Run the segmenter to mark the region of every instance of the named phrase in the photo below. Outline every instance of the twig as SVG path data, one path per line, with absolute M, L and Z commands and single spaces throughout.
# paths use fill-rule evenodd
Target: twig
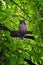
M 25 10 L 20 7 L 17 3 L 12 0 L 9 0 L 12 2 L 20 8 L 26 15 L 30 18 L 30 17 L 26 11 L 25 13 Z

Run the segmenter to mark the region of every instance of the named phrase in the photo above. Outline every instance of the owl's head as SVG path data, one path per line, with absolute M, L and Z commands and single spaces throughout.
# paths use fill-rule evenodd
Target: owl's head
M 20 20 L 20 24 L 23 24 L 21 23 L 26 24 L 25 21 L 26 20 Z

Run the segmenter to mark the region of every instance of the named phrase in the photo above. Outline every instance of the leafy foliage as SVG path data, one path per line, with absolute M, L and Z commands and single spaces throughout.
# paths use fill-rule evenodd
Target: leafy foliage
M 43 0 L 39 1 L 41 0 L 35 1 L 37 0 L 0 0 L 0 23 L 1 23 L 7 27 L 8 29 L 13 30 L 18 30 L 18 28 L 20 20 L 24 20 L 23 19 L 26 21 L 27 30 L 29 31 L 33 31 L 33 34 L 30 34 L 30 36 L 33 36 L 37 39 L 33 40 L 24 38 L 24 40 L 21 40 L 21 39 L 17 37 L 18 38 L 11 37 L 9 32 L 4 30 L 0 30 L 0 65 L 28 65 L 28 63 L 24 61 L 25 58 L 30 60 L 37 65 L 43 65 L 43 16 L 42 16 L 43 14 L 42 15 L 40 14 L 39 13 L 38 6 L 41 5 L 40 10 L 42 10 L 43 13 L 43 10 Z

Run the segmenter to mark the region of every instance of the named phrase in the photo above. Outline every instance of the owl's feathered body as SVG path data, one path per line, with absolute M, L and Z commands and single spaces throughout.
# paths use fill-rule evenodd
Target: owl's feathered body
M 20 34 L 20 38 L 23 39 L 25 35 L 26 29 L 26 24 L 24 20 L 21 20 L 20 23 L 19 28 Z

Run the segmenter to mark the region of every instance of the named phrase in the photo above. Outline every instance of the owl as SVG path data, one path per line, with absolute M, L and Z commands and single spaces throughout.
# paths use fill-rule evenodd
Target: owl
M 23 39 L 25 35 L 26 31 L 26 25 L 25 20 L 21 20 L 19 26 L 20 38 Z

